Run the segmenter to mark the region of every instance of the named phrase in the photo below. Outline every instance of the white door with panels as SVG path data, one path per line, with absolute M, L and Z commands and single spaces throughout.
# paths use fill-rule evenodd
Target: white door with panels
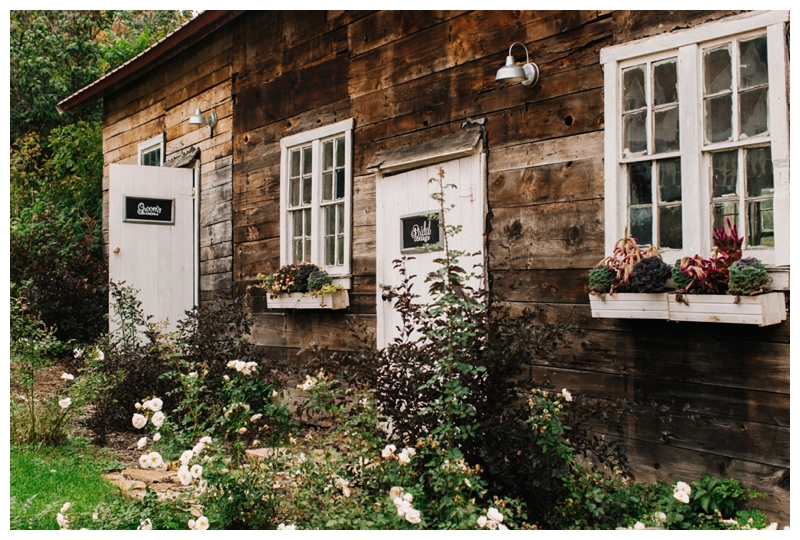
M 429 182 L 433 178 L 438 178 L 439 166 L 445 171 L 443 183 L 457 186 L 444 189 L 445 209 L 452 207 L 445 215 L 446 225 L 461 225 L 461 232 L 449 239 L 449 249 L 479 254 L 472 257 L 465 257 L 459 260 L 460 266 L 468 272 L 476 265 L 483 265 L 485 261 L 485 218 L 486 212 L 485 153 L 477 152 L 468 156 L 423 166 L 389 176 L 379 176 L 376 180 L 376 211 L 377 332 L 378 348 L 384 348 L 398 333 L 397 328 L 403 324 L 401 318 L 394 308 L 395 301 L 386 297 L 385 292 L 400 283 L 401 278 L 392 262 L 404 256 L 414 257 L 406 263 L 407 275 L 415 275 L 413 292 L 421 297 L 416 302 L 429 302 L 427 275 L 441 266 L 433 260 L 443 257 L 442 232 L 437 218 L 440 212 L 439 203 L 430 196 L 439 190 L 438 182 Z M 476 279 L 470 284 L 477 288 L 483 285 Z M 424 245 L 433 246 L 426 252 L 418 247 Z M 475 268 L 475 273 L 481 273 L 481 268 Z
M 155 321 L 169 320 L 169 330 L 175 330 L 177 321 L 185 317 L 185 311 L 195 306 L 195 274 L 193 173 L 191 169 L 112 164 L 110 168 L 109 199 L 109 278 L 116 282 L 122 282 L 139 290 L 138 296 L 145 316 L 152 315 Z

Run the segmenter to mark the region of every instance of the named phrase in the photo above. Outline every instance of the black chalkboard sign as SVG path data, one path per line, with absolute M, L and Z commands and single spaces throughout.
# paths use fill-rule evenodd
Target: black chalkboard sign
M 434 248 L 441 249 L 440 243 L 440 228 L 439 224 L 438 213 L 426 213 L 409 216 L 401 217 L 402 227 L 401 252 L 405 253 L 410 252 L 415 252 L 419 248 L 423 246 L 430 246 Z
M 131 222 L 148 223 L 159 224 L 174 224 L 174 199 L 161 199 L 124 196 L 124 222 Z

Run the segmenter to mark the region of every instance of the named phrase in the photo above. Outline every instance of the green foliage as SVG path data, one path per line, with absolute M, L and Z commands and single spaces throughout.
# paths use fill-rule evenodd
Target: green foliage
M 733 263 L 730 268 L 730 275 L 728 285 L 728 293 L 735 295 L 753 295 L 768 292 L 771 279 L 762 262 L 755 258 L 743 258 Z
M 101 506 L 124 500 L 118 488 L 99 475 L 122 466 L 111 455 L 96 448 L 79 439 L 71 439 L 68 443 L 57 448 L 22 445 L 12 445 L 9 455 L 10 475 L 10 529 L 37 530 L 59 529 L 55 516 L 66 502 L 72 503 L 68 514 L 72 517 L 72 528 L 78 528 L 92 522 L 91 514 Z
M 647 257 L 634 264 L 631 280 L 632 289 L 636 292 L 641 293 L 655 293 L 664 291 L 666 282 L 671 276 L 671 267 L 667 264 L 659 257 Z
M 326 285 L 332 285 L 332 279 L 327 272 L 321 269 L 319 269 L 314 271 L 309 275 L 307 280 L 308 286 L 308 291 L 317 291 L 321 289 Z
M 606 266 L 602 266 L 589 270 L 589 291 L 604 294 L 610 292 L 612 287 L 616 281 L 616 272 Z

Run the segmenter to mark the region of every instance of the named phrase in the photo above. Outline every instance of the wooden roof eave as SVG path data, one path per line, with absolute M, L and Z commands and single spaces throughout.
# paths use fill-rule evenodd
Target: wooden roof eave
M 212 32 L 239 15 L 242 11 L 216 10 L 208 10 L 201 13 L 136 56 L 58 103 L 56 107 L 60 114 L 76 111 L 99 99 L 136 79 L 177 54 L 192 46 Z

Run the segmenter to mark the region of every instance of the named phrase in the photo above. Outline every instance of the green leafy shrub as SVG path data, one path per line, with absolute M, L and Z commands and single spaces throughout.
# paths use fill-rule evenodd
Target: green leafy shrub
M 730 267 L 730 275 L 728 285 L 728 290 L 729 294 L 738 295 L 753 295 L 768 292 L 771 279 L 762 262 L 756 258 L 743 258 L 733 263 Z

